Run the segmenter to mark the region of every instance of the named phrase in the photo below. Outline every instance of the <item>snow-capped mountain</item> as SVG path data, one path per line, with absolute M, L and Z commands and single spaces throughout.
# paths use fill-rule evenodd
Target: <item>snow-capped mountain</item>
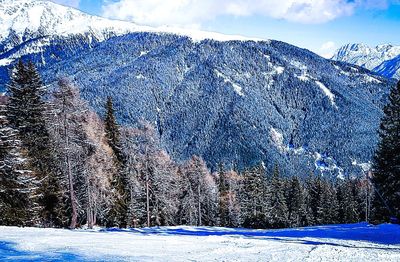
M 219 163 L 234 164 L 240 167 L 254 165 L 263 161 L 269 168 L 278 163 L 285 174 L 299 174 L 306 175 L 313 171 L 338 175 L 359 174 L 364 166 L 371 160 L 377 141 L 377 130 L 389 89 L 395 83 L 360 67 L 325 59 L 309 51 L 282 42 L 271 40 L 244 41 L 243 37 L 223 35 L 212 33 L 164 28 L 141 27 L 134 24 L 94 17 L 73 9 L 45 1 L 12 0 L 0 0 L 1 23 L 0 62 L 0 93 L 8 80 L 8 72 L 16 58 L 29 59 L 35 62 L 49 88 L 62 76 L 69 76 L 81 89 L 81 93 L 98 112 L 102 114 L 105 98 L 109 95 L 113 96 L 120 123 L 134 125 L 143 118 L 156 126 L 161 141 L 170 154 L 178 160 L 186 159 L 194 154 L 202 156 L 212 167 Z
M 147 32 L 172 33 L 189 36 L 195 40 L 202 40 L 207 38 L 216 39 L 223 41 L 235 39 L 239 39 L 246 40 L 247 38 L 239 36 L 232 36 L 209 32 L 197 31 L 166 27 L 152 28 L 154 27 L 141 26 L 128 22 L 107 19 L 87 14 L 76 9 L 60 5 L 49 1 L 37 0 L 0 0 L 0 65 L 6 65 L 15 59 L 27 54 L 34 53 L 40 53 L 43 49 L 52 39 L 62 37 L 84 37 L 90 46 L 93 42 L 101 42 L 111 37 L 125 34 L 131 32 Z M 6 52 L 13 52 L 11 56 L 4 58 Z M 19 46 L 20 47 L 17 52 L 11 50 Z
M 370 47 L 364 44 L 347 44 L 337 50 L 335 54 L 332 58 L 334 60 L 345 62 L 353 64 L 364 67 L 386 77 L 392 77 L 400 79 L 400 46 L 396 46 L 389 44 L 385 44 L 379 45 L 375 47 Z

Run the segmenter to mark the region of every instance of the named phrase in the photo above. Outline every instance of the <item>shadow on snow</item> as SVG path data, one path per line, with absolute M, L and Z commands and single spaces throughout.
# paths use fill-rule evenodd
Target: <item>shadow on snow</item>
M 400 225 L 384 224 L 376 226 L 365 223 L 359 223 L 357 224 L 330 225 L 288 229 L 266 230 L 260 230 L 239 228 L 235 229 L 229 228 L 207 227 L 157 227 L 137 229 L 138 228 L 124 229 L 111 228 L 101 230 L 101 232 L 131 232 L 143 234 L 181 235 L 196 236 L 241 236 L 250 238 L 274 240 L 316 245 L 340 245 L 338 244 L 322 241 L 308 241 L 301 238 L 308 238 L 331 239 L 342 240 L 365 241 L 377 244 L 382 244 L 391 245 L 400 244 Z M 346 245 L 346 247 L 363 248 L 359 246 Z M 394 250 L 400 250 L 396 248 L 388 248 Z
M 0 261 L 18 261 L 37 262 L 50 261 L 54 262 L 59 261 L 86 261 L 85 259 L 73 254 L 66 252 L 55 251 L 51 252 L 40 252 L 22 251 L 17 249 L 14 243 L 8 242 L 0 241 Z

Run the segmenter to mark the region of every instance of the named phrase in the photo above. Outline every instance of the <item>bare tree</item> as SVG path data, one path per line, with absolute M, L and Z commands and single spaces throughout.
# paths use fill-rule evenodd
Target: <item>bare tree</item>
M 60 159 L 59 167 L 62 173 L 67 179 L 69 199 L 71 210 L 71 215 L 70 228 L 76 228 L 78 220 L 78 201 L 75 188 L 75 180 L 78 173 L 84 162 L 83 156 L 84 154 L 83 144 L 85 143 L 85 135 L 82 128 L 82 124 L 87 110 L 86 104 L 80 99 L 78 90 L 66 77 L 59 80 L 57 88 L 53 93 L 53 108 L 54 116 L 52 120 L 52 133 Z

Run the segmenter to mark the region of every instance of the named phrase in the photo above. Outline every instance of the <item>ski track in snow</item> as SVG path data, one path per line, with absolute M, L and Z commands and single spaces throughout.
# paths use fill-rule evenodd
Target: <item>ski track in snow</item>
M 365 223 L 360 224 L 325 226 L 294 229 L 270 230 L 257 230 L 204 227 L 188 227 L 184 226 L 121 230 L 117 229 L 100 230 L 73 230 L 6 227 L 0 227 L 0 261 L 8 260 L 19 261 L 336 261 L 400 261 L 400 225 L 388 225 L 372 226 Z

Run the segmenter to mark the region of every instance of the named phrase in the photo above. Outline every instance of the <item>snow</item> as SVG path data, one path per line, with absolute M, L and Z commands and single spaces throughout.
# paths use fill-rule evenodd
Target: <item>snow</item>
M 238 95 L 243 96 L 244 96 L 244 94 L 241 86 L 240 86 L 232 81 L 222 73 L 220 72 L 221 71 L 215 70 L 217 77 L 222 78 L 223 78 L 225 84 L 226 83 L 227 83 L 231 84 L 234 90 Z
M 367 172 L 371 170 L 372 169 L 372 165 L 371 162 L 364 163 L 360 163 L 356 160 L 353 160 L 352 163 L 353 166 L 357 166 L 361 168 L 362 171 Z
M 235 35 L 227 35 L 211 32 L 178 28 L 165 26 L 159 27 L 140 26 L 130 22 L 121 21 L 108 19 L 87 14 L 76 9 L 57 4 L 50 1 L 20 0 L 0 0 L 0 42 L 8 38 L 10 31 L 14 31 L 16 35 L 22 38 L 26 31 L 36 32 L 40 29 L 42 34 L 48 36 L 65 36 L 77 34 L 84 34 L 91 33 L 97 40 L 102 41 L 106 40 L 111 35 L 121 35 L 133 32 L 142 32 L 167 33 L 181 35 L 190 37 L 194 41 L 201 41 L 207 39 L 213 39 L 219 41 L 229 41 L 233 40 L 246 41 L 264 41 L 268 44 L 269 40 L 265 40 L 256 38 L 251 38 Z M 6 49 L 12 48 L 11 43 Z
M 10 64 L 10 63 L 14 61 L 11 59 L 0 59 L 0 66 L 6 66 Z
M 92 261 L 96 260 L 107 261 L 336 261 L 400 261 L 400 226 L 387 224 L 376 226 L 361 223 L 359 224 L 322 226 L 293 229 L 271 230 L 257 230 L 202 227 L 190 227 L 186 226 L 120 230 L 116 229 L 104 230 L 73 230 L 5 227 L 0 227 L 0 260 L 59 261 Z
M 365 44 L 349 44 L 345 45 L 338 49 L 332 59 L 335 60 L 346 62 L 362 66 L 370 70 L 371 70 L 383 63 L 385 61 L 390 60 L 394 58 L 400 54 L 400 46 L 396 46 L 388 44 L 379 45 L 375 47 L 371 47 Z
M 284 72 L 285 68 L 280 66 L 276 66 L 274 67 L 276 74 L 282 74 Z
M 324 93 L 329 99 L 333 107 L 334 106 L 337 110 L 338 108 L 335 102 L 335 96 L 324 84 L 319 81 L 315 81 L 316 83 Z
M 368 83 L 377 83 L 379 84 L 383 82 L 373 77 L 368 75 L 364 75 L 364 81 Z
M 270 136 L 272 141 L 278 149 L 282 152 L 284 152 L 286 148 L 285 149 L 284 143 L 284 139 L 283 134 L 276 129 L 274 128 L 270 128 Z
M 146 79 L 146 78 L 143 74 L 139 74 L 135 76 L 137 80 L 138 79 Z
M 313 156 L 315 160 L 314 162 L 315 166 L 316 169 L 321 171 L 321 174 L 324 174 L 324 172 L 329 172 L 336 171 L 337 177 L 337 178 L 341 179 L 345 179 L 344 174 L 344 169 L 339 166 L 338 166 L 336 160 L 331 157 L 329 157 L 318 152 L 314 152 L 314 156 Z

